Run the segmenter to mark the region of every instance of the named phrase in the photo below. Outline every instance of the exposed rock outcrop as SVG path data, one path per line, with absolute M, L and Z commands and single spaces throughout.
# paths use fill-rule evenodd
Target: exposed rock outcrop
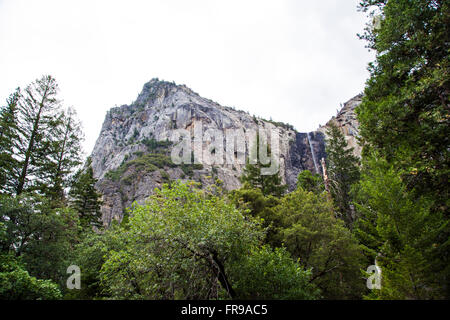
M 363 95 L 359 94 L 348 101 L 344 104 L 340 111 L 338 111 L 337 115 L 332 117 L 328 123 L 324 126 L 321 126 L 318 130 L 326 135 L 326 131 L 330 124 L 335 124 L 341 131 L 344 135 L 347 141 L 349 147 L 354 148 L 353 152 L 355 156 L 360 157 L 361 155 L 361 147 L 358 143 L 359 131 L 359 124 L 356 118 L 355 109 L 362 101 Z
M 243 111 L 238 111 L 202 97 L 183 85 L 153 79 L 144 85 L 142 91 L 132 104 L 114 108 L 108 111 L 92 154 L 92 164 L 95 177 L 99 179 L 96 186 L 103 195 L 102 215 L 105 224 L 109 225 L 113 219 L 121 220 L 125 209 L 135 201 L 141 203 L 153 192 L 154 188 L 159 187 L 164 183 L 176 179 L 197 181 L 204 185 L 212 184 L 216 178 L 223 180 L 223 187 L 228 190 L 239 188 L 241 185 L 239 181 L 244 165 L 238 164 L 209 165 L 205 164 L 189 165 L 176 165 L 170 161 L 170 143 L 166 142 L 174 129 L 185 129 L 193 133 L 201 125 L 204 132 L 210 129 L 219 129 L 225 134 L 229 129 L 248 131 L 261 129 L 269 134 L 275 128 L 279 130 L 280 154 L 279 161 L 280 175 L 291 191 L 294 189 L 298 173 L 303 170 L 321 173 L 320 159 L 325 157 L 325 143 L 324 126 L 315 132 L 301 133 L 294 130 L 292 126 L 255 117 Z M 353 110 L 358 101 L 355 97 L 346 104 L 339 115 L 331 120 L 341 124 L 350 140 L 357 134 L 357 125 L 354 121 Z

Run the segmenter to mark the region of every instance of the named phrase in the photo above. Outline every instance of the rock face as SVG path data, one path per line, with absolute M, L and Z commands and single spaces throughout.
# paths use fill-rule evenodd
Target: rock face
M 232 163 L 216 164 L 174 164 L 170 159 L 170 152 L 173 147 L 168 140 L 174 130 L 185 129 L 193 135 L 196 129 L 201 127 L 204 132 L 214 128 L 223 132 L 224 137 L 229 130 L 241 130 L 245 132 L 260 130 L 269 134 L 276 128 L 279 135 L 279 172 L 284 182 L 288 185 L 290 190 L 294 190 L 298 173 L 307 169 L 321 174 L 320 159 L 325 157 L 325 127 L 321 127 L 317 132 L 303 133 L 296 132 L 290 125 L 257 118 L 245 112 L 222 106 L 199 95 L 183 85 L 153 79 L 143 86 L 143 90 L 132 104 L 111 109 L 107 114 L 92 154 L 92 164 L 94 176 L 99 179 L 96 186 L 103 196 L 102 216 L 105 225 L 109 225 L 113 219 L 121 220 L 125 211 L 135 201 L 141 203 L 158 187 L 164 183 L 177 179 L 199 181 L 203 186 L 213 183 L 217 178 L 223 181 L 223 186 L 227 191 L 241 187 L 239 179 L 245 164 Z M 342 127 L 350 138 L 357 134 L 357 127 L 354 121 L 353 110 L 359 101 L 355 98 L 348 102 L 339 115 L 331 120 L 343 123 Z
M 339 128 L 344 135 L 347 141 L 349 147 L 353 147 L 353 152 L 355 156 L 360 157 L 361 155 L 361 147 L 358 143 L 359 131 L 359 124 L 356 118 L 355 109 L 362 101 L 363 95 L 359 94 L 346 102 L 336 116 L 333 116 L 330 120 L 325 126 L 321 126 L 318 130 L 326 135 L 326 131 L 329 125 L 334 124 Z

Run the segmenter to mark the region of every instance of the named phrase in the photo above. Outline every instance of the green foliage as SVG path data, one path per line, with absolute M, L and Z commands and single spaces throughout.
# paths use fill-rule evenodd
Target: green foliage
M 64 190 L 70 185 L 70 176 L 80 163 L 80 141 L 82 137 L 81 128 L 75 113 L 72 109 L 62 111 L 60 102 L 57 98 L 58 86 L 54 78 L 50 76 L 44 76 L 30 84 L 22 91 L 18 88 L 7 101 L 7 107 L 2 108 L 0 115 L 0 174 L 1 192 L 11 194 L 20 194 L 26 191 L 36 191 L 36 190 L 52 199 L 54 208 L 64 204 L 65 197 Z
M 330 191 L 332 197 L 338 213 L 350 228 L 354 221 L 354 214 L 351 206 L 352 198 L 350 193 L 351 187 L 354 184 L 359 180 L 359 159 L 353 155 L 353 148 L 348 148 L 348 146 L 344 136 L 338 128 L 333 123 L 327 131 L 328 138 L 326 143 L 327 163 L 327 167 Z
M 235 273 L 232 278 L 235 285 L 238 298 L 248 300 L 253 299 L 262 300 L 267 299 L 290 300 L 310 300 L 319 298 L 319 292 L 314 285 L 310 283 L 311 275 L 311 271 L 304 270 L 300 264 L 292 259 L 287 251 L 283 248 L 279 248 L 273 249 L 267 245 L 260 248 L 254 248 L 251 252 L 244 260 L 234 267 Z
M 23 264 L 19 260 L 12 252 L 2 250 L 0 253 L 0 300 L 47 300 L 60 299 L 62 296 L 58 286 L 50 280 L 41 280 L 31 276 L 29 274 L 24 268 Z M 0 240 L 3 244 L 7 237 L 7 231 L 5 225 L 0 222 Z
M 397 168 L 410 189 L 414 188 L 417 195 L 430 195 L 435 201 L 435 210 L 446 211 L 449 205 L 449 168 L 450 150 L 449 145 L 450 97 L 450 32 L 449 28 L 450 10 L 448 1 L 432 1 L 418 0 L 410 1 L 398 0 L 386 2 L 364 0 L 361 6 L 368 12 L 376 5 L 381 7 L 382 20 L 379 29 L 368 29 L 362 37 L 368 40 L 369 47 L 377 51 L 376 61 L 370 65 L 370 78 L 365 89 L 365 95 L 362 103 L 357 109 L 358 119 L 361 123 L 360 132 L 365 144 L 365 151 L 375 150 Z
M 166 172 L 162 170 L 160 170 L 161 177 L 162 177 L 165 182 L 169 182 L 171 179 L 170 180 L 170 175 Z
M 266 242 L 274 247 L 285 247 L 294 258 L 300 259 L 301 268 L 312 269 L 311 283 L 320 288 L 325 299 L 360 299 L 364 291 L 364 282 L 361 277 L 360 269 L 366 262 L 356 240 L 340 219 L 336 219 L 332 205 L 324 192 L 320 193 L 309 192 L 301 188 L 279 199 L 272 196 L 265 197 L 259 189 L 243 189 L 230 192 L 229 196 L 232 201 L 252 215 L 263 219 L 263 225 L 268 227 Z
M 40 178 L 35 184 L 35 188 L 52 200 L 54 207 L 61 206 L 65 201 L 65 194 L 64 190 L 70 186 L 71 182 L 70 178 L 75 168 L 81 164 L 81 146 L 80 144 L 82 137 L 81 125 L 77 119 L 75 111 L 69 108 L 57 116 L 52 122 L 52 131 L 47 134 L 44 140 L 47 147 L 46 152 L 49 154 L 45 157 L 39 157 L 36 161 L 36 176 Z
M 27 271 L 34 277 L 46 279 L 50 279 L 64 287 L 66 276 L 66 269 L 71 263 L 72 246 L 77 242 L 79 225 L 77 213 L 67 208 L 53 208 L 47 199 L 27 194 L 15 198 L 4 195 L 0 197 L 0 220 L 6 228 L 6 236 L 1 242 L 2 252 L 12 252 L 21 258 Z
M 314 286 L 308 283 L 310 274 L 302 269 L 284 250 L 278 249 L 274 251 L 268 247 L 259 248 L 264 232 L 259 222 L 253 218 L 246 217 L 233 205 L 226 201 L 220 193 L 220 188 L 214 187 L 204 191 L 196 189 L 193 184 L 184 184 L 176 181 L 171 187 L 165 186 L 150 197 L 144 206 L 135 205 L 131 211 L 129 223 L 114 233 L 116 238 L 125 245 L 120 249 L 109 250 L 100 272 L 102 286 L 105 294 L 113 298 L 126 299 L 194 299 L 249 298 L 272 299 L 279 297 L 304 299 L 315 298 L 317 291 Z M 275 282 L 278 289 L 271 290 Z
M 118 251 L 126 247 L 128 241 L 120 236 L 121 232 L 125 232 L 119 224 L 112 223 L 110 227 L 101 233 L 95 232 L 91 230 L 86 230 L 79 242 L 74 248 L 74 264 L 80 267 L 82 274 L 81 290 L 72 290 L 65 293 L 65 299 L 101 299 L 109 296 L 102 290 L 100 283 L 100 271 L 107 258 L 109 252 L 113 250 Z
M 269 123 L 273 124 L 274 126 L 283 128 L 287 130 L 295 130 L 294 127 L 290 124 L 281 122 L 277 122 L 271 119 L 270 120 L 264 119 L 260 119 L 262 120 Z M 254 120 L 255 122 L 255 117 Z M 257 124 L 257 121 L 256 122 Z
M 126 155 L 123 162 L 117 169 L 109 171 L 105 176 L 112 181 L 122 181 L 127 184 L 131 184 L 138 173 L 148 173 L 160 169 L 180 167 L 182 170 L 185 176 L 192 177 L 195 170 L 199 170 L 203 169 L 203 164 L 184 164 L 178 165 L 173 163 L 171 159 L 167 154 L 168 147 L 173 143 L 169 141 L 158 141 L 153 138 L 147 138 L 141 141 L 146 146 L 149 153 L 145 154 L 141 151 L 136 152 L 133 154 L 137 157 L 129 161 Z M 131 168 L 135 170 L 130 174 L 132 175 L 124 176 L 125 172 Z M 163 178 L 168 181 L 167 176 L 163 173 Z
M 20 134 L 16 142 L 17 150 L 18 168 L 14 171 L 15 191 L 19 195 L 27 189 L 34 189 L 47 177 L 39 170 L 42 165 L 48 164 L 46 161 L 53 151 L 50 145 L 53 134 L 60 124 L 59 120 L 61 109 L 60 103 L 57 99 L 58 86 L 55 79 L 50 76 L 44 76 L 29 84 L 17 100 Z M 28 180 L 33 175 L 33 182 Z
M 73 247 L 78 240 L 79 231 L 79 222 L 77 213 L 66 206 L 65 191 L 71 183 L 71 175 L 80 163 L 81 148 L 80 141 L 82 136 L 81 128 L 74 111 L 70 109 L 63 111 L 57 98 L 58 86 L 54 78 L 50 76 L 43 76 L 30 84 L 23 91 L 19 89 L 7 100 L 7 106 L 0 110 L 0 178 L 1 187 L 0 206 L 0 222 L 5 228 L 0 243 L 2 265 L 1 276 L 2 296 L 8 295 L 13 299 L 48 299 L 61 298 L 60 288 L 65 288 L 66 271 L 72 260 Z
M 270 195 L 268 196 L 264 196 L 261 190 L 244 187 L 240 189 L 231 191 L 228 196 L 231 201 L 236 205 L 236 207 L 256 218 L 262 219 L 263 226 L 266 230 L 266 235 L 265 242 L 275 247 L 281 246 L 281 241 L 279 235 L 279 228 L 282 226 L 280 217 L 274 212 L 273 208 L 278 205 L 280 201 L 279 198 Z
M 255 164 L 248 163 L 244 168 L 242 176 L 240 177 L 240 181 L 244 184 L 245 188 L 256 188 L 261 190 L 264 196 L 272 195 L 277 197 L 281 197 L 287 190 L 287 186 L 282 184 L 282 180 L 278 170 L 275 174 L 269 175 L 261 175 L 261 168 L 268 168 L 277 160 L 271 154 L 271 150 L 269 145 L 260 146 L 260 138 L 258 133 L 256 139 L 254 154 L 260 155 L 260 148 L 267 149 L 267 154 L 271 159 L 270 163 L 263 165 L 259 161 Z
M 201 164 L 186 164 L 182 163 L 180 166 L 185 176 L 192 177 L 194 173 L 194 170 L 199 170 L 203 169 L 203 165 Z
M 301 188 L 307 191 L 319 194 L 325 191 L 325 188 L 324 183 L 322 178 L 319 174 L 315 174 L 313 175 L 309 170 L 305 170 L 301 172 L 300 172 L 297 178 L 297 188 Z
M 155 151 L 165 150 L 170 146 L 172 145 L 172 142 L 168 141 L 158 141 L 153 138 L 145 138 L 142 142 L 147 148 L 148 152 L 152 152 L 151 153 Z
M 113 181 L 119 181 L 127 170 L 132 167 L 138 172 L 143 173 L 147 173 L 155 171 L 161 168 L 162 169 L 165 167 L 176 167 L 177 165 L 173 163 L 169 157 L 163 154 L 156 153 L 152 154 L 146 154 L 142 156 L 126 162 L 122 163 L 117 169 L 110 171 L 104 176 Z
M 381 1 L 365 0 L 360 5 L 371 17 L 378 10 L 381 23 L 375 28 L 367 28 L 362 38 L 368 40 L 368 46 L 377 52 L 376 59 L 369 67 L 370 77 L 365 88 L 363 102 L 356 110 L 360 124 L 361 139 L 364 144 L 363 153 L 367 163 L 366 173 L 360 188 L 360 238 L 366 247 L 367 253 L 373 255 L 380 254 L 379 260 L 383 268 L 384 286 L 377 298 L 448 298 L 450 294 L 450 242 L 450 228 L 448 215 L 449 201 L 449 139 L 450 45 L 449 14 L 450 10 L 448 1 L 402 0 Z
M 442 217 L 430 212 L 432 202 L 425 197 L 415 198 L 407 189 L 401 178 L 393 167 L 384 161 L 372 159 L 368 162 L 358 189 L 357 209 L 361 216 L 357 223 L 355 233 L 364 247 L 365 252 L 372 264 L 376 260 L 382 271 L 382 290 L 369 296 L 384 299 L 416 299 L 439 298 L 440 291 L 445 280 L 442 276 L 433 272 L 435 265 L 434 257 L 439 250 L 438 244 L 434 242 L 436 234 L 445 227 L 446 222 Z
M 341 220 L 335 218 L 332 205 L 324 193 L 318 195 L 300 188 L 282 198 L 280 204 L 273 209 L 282 219 L 283 226 L 280 232 L 284 244 L 293 257 L 300 259 L 300 263 L 307 269 L 313 268 L 311 281 L 320 288 L 325 299 L 359 299 L 364 291 L 364 284 L 360 276 L 360 269 L 363 258 L 361 251 L 357 242 Z
M 270 167 L 270 165 L 262 165 L 259 163 L 254 165 L 248 163 L 244 168 L 243 173 L 240 179 L 243 184 L 248 186 L 246 188 L 255 188 L 260 189 L 265 196 L 272 195 L 278 197 L 282 196 L 286 192 L 287 186 L 282 184 L 282 179 L 278 173 L 271 175 L 261 175 L 261 168 Z
M 41 280 L 31 276 L 29 274 L 17 260 L 13 254 L 4 253 L 0 253 L 0 300 L 51 300 L 60 299 L 62 295 L 56 284 L 49 280 Z
M 95 188 L 95 185 L 97 181 L 93 176 L 93 172 L 91 164 L 91 158 L 89 157 L 84 168 L 80 170 L 76 173 L 69 193 L 70 199 L 70 207 L 77 211 L 80 218 L 80 222 L 83 227 L 91 226 L 102 227 L 101 218 L 101 214 L 100 210 L 102 202 L 101 199 L 101 194 L 99 194 Z
M 17 175 L 16 169 L 18 166 L 18 162 L 14 155 L 14 149 L 17 148 L 17 143 L 19 140 L 18 115 L 18 101 L 21 94 L 19 88 L 12 94 L 11 94 L 7 101 L 7 105 L 0 110 L 0 188 L 1 192 L 12 193 L 15 189 L 15 178 Z
M 177 182 L 170 188 L 165 187 L 154 194 L 144 206 L 134 206 L 129 222 L 129 229 L 121 235 L 129 240 L 125 249 L 118 251 L 111 251 L 101 271 L 102 283 L 107 293 L 116 298 L 147 298 L 158 299 L 195 298 L 199 299 L 234 296 L 234 292 L 228 279 L 227 265 L 249 252 L 250 248 L 258 243 L 263 234 L 254 221 L 244 218 L 239 211 L 219 197 L 194 189 L 188 185 Z
M 134 127 L 134 130 L 132 138 L 134 140 L 138 138 L 139 136 L 139 132 L 136 127 L 135 129 Z
M 261 190 L 264 195 L 272 195 L 278 197 L 282 196 L 285 192 L 287 190 L 287 186 L 282 184 L 282 179 L 278 173 L 271 175 L 261 175 L 261 169 L 264 165 L 257 164 L 255 165 L 247 164 L 243 171 L 243 174 L 241 178 L 241 182 L 248 185 L 253 188 L 257 188 Z

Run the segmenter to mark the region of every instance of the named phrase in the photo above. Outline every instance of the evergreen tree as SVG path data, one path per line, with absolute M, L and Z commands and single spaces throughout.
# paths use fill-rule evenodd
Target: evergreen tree
M 19 195 L 23 192 L 37 190 L 42 194 L 48 196 L 53 202 L 53 207 L 61 206 L 65 201 L 64 190 L 69 186 L 71 173 L 80 163 L 81 150 L 80 143 L 82 136 L 80 124 L 73 109 L 62 111 L 60 103 L 57 99 L 58 86 L 54 78 L 50 76 L 45 76 L 31 83 L 22 93 L 19 89 L 9 98 L 7 107 L 3 108 L 0 115 L 0 142 L 1 160 L 0 180 L 3 192 Z M 33 177 L 31 182 L 29 177 Z
M 367 82 L 362 103 L 356 110 L 360 126 L 361 139 L 363 143 L 363 154 L 370 158 L 376 156 L 376 161 L 386 161 L 392 168 L 406 189 L 401 191 L 411 200 L 419 202 L 424 198 L 431 200 L 430 214 L 436 219 L 441 219 L 441 223 L 427 225 L 422 231 L 426 239 L 434 239 L 429 247 L 423 247 L 418 252 L 425 258 L 429 273 L 445 292 L 441 294 L 447 298 L 450 294 L 450 244 L 448 240 L 450 236 L 449 210 L 449 166 L 450 76 L 450 29 L 450 3 L 446 1 L 363 0 L 360 7 L 372 17 L 378 15 L 380 23 L 374 27 L 369 26 L 361 37 L 368 41 L 368 47 L 376 51 L 376 60 L 369 65 L 370 78 Z M 376 221 L 375 229 L 381 228 L 378 221 L 379 212 L 372 213 L 373 217 L 367 217 L 365 212 L 363 218 Z M 407 218 L 396 222 L 400 231 L 410 225 Z M 406 291 L 403 296 L 418 297 L 423 295 Z M 409 218 L 414 220 L 417 212 L 409 212 Z M 395 270 L 396 264 L 388 264 L 388 270 Z
M 261 190 L 264 196 L 272 195 L 273 196 L 280 197 L 284 194 L 287 189 L 287 186 L 282 184 L 282 180 L 278 171 L 276 174 L 268 175 L 261 175 L 261 169 L 270 167 L 272 165 L 270 163 L 265 165 L 261 164 L 259 160 L 256 164 L 250 164 L 249 161 L 244 168 L 243 173 L 240 179 L 241 183 L 249 186 L 252 188 L 256 188 Z M 259 154 L 259 135 L 257 135 L 256 144 L 256 153 L 254 154 Z M 268 154 L 271 154 L 270 146 L 265 146 L 268 150 Z M 271 155 L 271 163 L 277 160 Z
M 325 188 L 322 177 L 318 174 L 314 174 L 314 176 L 309 170 L 305 170 L 301 172 L 300 172 L 297 178 L 297 188 L 301 188 L 307 191 L 319 194 L 326 190 L 325 189 Z
M 415 0 L 411 1 L 397 0 L 386 1 L 382 0 L 363 0 L 360 7 L 371 16 L 378 14 L 380 23 L 377 27 L 369 26 L 361 37 L 368 41 L 368 47 L 376 52 L 376 60 L 369 65 L 370 78 L 367 82 L 362 103 L 356 110 L 360 124 L 360 132 L 364 145 L 365 152 L 370 153 L 370 149 L 374 149 L 396 167 L 410 189 L 414 189 L 417 195 L 427 194 L 435 198 L 435 210 L 446 211 L 449 206 L 448 201 L 449 197 L 450 129 L 450 3 L 446 1 Z
M 344 220 L 348 226 L 351 226 L 355 218 L 353 212 L 351 204 L 352 199 L 350 194 L 351 186 L 358 181 L 359 175 L 358 158 L 353 155 L 353 148 L 348 148 L 345 138 L 337 126 L 336 127 L 333 123 L 327 131 L 328 138 L 326 145 L 327 163 L 330 191 L 335 204 L 336 209 L 338 213 Z
M 58 206 L 64 203 L 65 199 L 64 190 L 70 186 L 71 181 L 70 176 L 73 172 L 75 168 L 81 164 L 81 146 L 80 144 L 82 137 L 81 125 L 77 119 L 75 112 L 71 107 L 60 114 L 56 120 L 51 133 L 44 138 L 48 147 L 46 151 L 48 154 L 47 158 L 36 159 L 37 167 L 36 175 L 39 180 L 38 187 L 42 193 L 52 200 L 54 206 Z
M 13 178 L 17 175 L 15 171 L 18 165 L 17 160 L 14 155 L 17 150 L 17 145 L 19 133 L 17 114 L 17 106 L 20 95 L 20 89 L 17 89 L 7 100 L 7 105 L 0 110 L 0 193 L 12 193 L 15 188 L 14 182 L 17 181 Z
M 260 189 L 265 196 L 272 195 L 277 197 L 281 197 L 287 189 L 287 186 L 282 184 L 282 180 L 279 173 L 271 175 L 261 175 L 261 168 L 269 166 L 262 165 L 258 163 L 254 165 L 252 164 L 247 164 L 242 175 L 241 180 L 242 183 L 247 184 L 253 188 Z
M 396 170 L 383 159 L 373 157 L 366 159 L 361 181 L 357 189 L 356 206 L 360 217 L 355 224 L 354 232 L 361 244 L 368 259 L 367 265 L 376 263 L 382 270 L 381 290 L 375 290 L 367 298 L 390 299 L 433 299 L 442 298 L 446 280 L 442 273 L 434 273 L 436 261 L 432 258 L 438 245 L 435 241 L 436 232 L 445 226 L 445 220 L 430 211 L 432 201 L 424 196 L 417 198 L 409 191 Z
M 97 180 L 93 176 L 93 172 L 91 164 L 91 158 L 89 157 L 84 168 L 80 170 L 75 174 L 71 189 L 69 193 L 70 199 L 70 206 L 78 212 L 82 226 L 93 226 L 100 227 L 102 226 L 101 219 L 101 213 L 100 209 L 102 203 L 101 198 L 101 194 L 98 193 L 95 187 Z
M 49 153 L 51 152 L 48 139 L 46 139 L 58 124 L 55 120 L 60 111 L 60 104 L 56 97 L 58 87 L 55 79 L 50 76 L 43 76 L 42 78 L 35 81 L 28 86 L 18 100 L 18 108 L 20 115 L 19 123 L 21 135 L 19 136 L 17 155 L 18 161 L 18 175 L 13 178 L 17 181 L 15 191 L 18 195 L 34 184 L 29 181 L 29 177 L 36 174 L 38 163 L 46 160 Z M 37 178 L 33 180 L 37 183 Z
M 283 222 L 279 232 L 282 242 L 294 258 L 299 258 L 302 265 L 308 269 L 312 268 L 312 275 L 311 282 L 321 288 L 324 299 L 360 299 L 365 290 L 364 283 L 360 276 L 360 269 L 363 256 L 358 243 L 343 221 L 335 217 L 332 202 L 328 200 L 325 193 L 316 194 L 300 188 L 282 198 L 278 206 L 273 209 Z
M 263 219 L 263 225 L 266 229 L 265 243 L 266 243 L 273 247 L 280 247 L 282 244 L 278 232 L 281 225 L 281 218 L 274 212 L 273 208 L 279 204 L 280 198 L 271 195 L 267 196 L 264 196 L 261 190 L 256 188 L 247 188 L 248 185 L 239 189 L 231 191 L 228 195 L 229 199 L 235 204 L 237 208 L 249 214 L 254 217 Z
M 78 242 L 79 223 L 77 213 L 69 208 L 59 208 L 53 209 L 49 200 L 37 195 L 23 193 L 19 196 L 15 197 L 7 195 L 0 195 L 0 224 L 5 225 L 5 234 L 0 243 L 1 251 L 13 254 L 21 259 L 30 275 L 39 279 L 50 279 L 64 288 L 67 277 L 66 268 L 72 264 L 73 258 L 72 254 L 74 245 Z

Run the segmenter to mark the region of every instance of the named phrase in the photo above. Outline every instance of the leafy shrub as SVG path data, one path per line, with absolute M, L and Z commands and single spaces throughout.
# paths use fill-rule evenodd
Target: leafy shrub
M 285 248 L 279 248 L 273 249 L 269 246 L 264 246 L 261 248 L 254 248 L 246 258 L 235 265 L 235 272 L 233 278 L 238 298 L 247 300 L 250 299 L 271 299 L 288 300 L 292 299 L 299 300 L 310 300 L 318 298 L 319 294 L 319 290 L 314 285 L 310 283 L 311 277 L 311 272 L 300 266 L 299 262 L 292 259 Z
M 147 148 L 149 152 L 158 151 L 166 151 L 168 147 L 172 145 L 172 142 L 168 141 L 169 140 L 163 141 L 157 141 L 156 139 L 152 138 L 146 138 L 142 140 L 142 142 Z
M 104 176 L 113 181 L 119 181 L 125 172 L 132 166 L 142 173 L 152 172 L 165 167 L 176 167 L 177 165 L 173 163 L 169 157 L 163 154 L 155 153 L 143 155 L 137 158 L 124 163 L 118 168 L 110 171 Z

